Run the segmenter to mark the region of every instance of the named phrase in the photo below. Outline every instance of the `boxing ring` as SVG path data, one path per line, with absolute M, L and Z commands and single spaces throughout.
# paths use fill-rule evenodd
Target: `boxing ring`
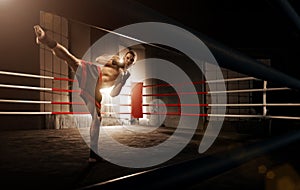
M 225 60 L 220 66 L 225 66 L 227 62 L 234 61 L 228 68 L 249 74 L 249 77 L 235 78 L 228 78 L 221 80 L 205 80 L 189 82 L 184 81 L 179 84 L 146 84 L 141 83 L 138 88 L 131 86 L 126 86 L 133 91 L 139 93 L 121 94 L 120 96 L 131 98 L 130 103 L 120 104 L 103 103 L 101 108 L 109 108 L 108 111 L 115 107 L 126 107 L 128 111 L 124 112 L 108 112 L 102 111 L 103 117 L 109 116 L 113 114 L 119 115 L 123 115 L 122 119 L 131 120 L 132 118 L 141 120 L 150 116 L 176 116 L 195 117 L 207 119 L 230 118 L 237 118 L 277 120 L 300 120 L 300 115 L 285 115 L 285 112 L 278 115 L 269 115 L 268 109 L 274 107 L 299 107 L 300 103 L 268 102 L 268 93 L 273 92 L 290 91 L 294 89 L 299 89 L 300 85 L 299 81 L 282 73 L 259 66 L 254 61 L 246 59 L 242 56 L 234 56 L 230 50 L 224 49 L 214 44 L 210 46 L 212 51 L 216 54 L 216 58 Z M 258 144 L 254 144 L 248 147 L 248 154 L 239 155 L 244 150 L 235 150 L 222 157 L 212 156 L 173 166 L 151 170 L 120 178 L 85 188 L 87 189 L 108 189 L 121 186 L 133 188 L 139 187 L 145 189 L 162 188 L 190 183 L 201 180 L 205 180 L 251 159 L 258 155 L 288 144 L 297 140 L 300 135 L 296 133 L 297 134 L 287 135 Z M 189 85 L 204 85 L 218 83 L 225 83 L 247 81 L 251 80 L 260 81 L 264 84 L 259 88 L 235 89 L 216 91 L 200 91 L 194 92 L 184 91 L 165 93 L 144 93 L 144 89 L 169 87 Z M 200 98 L 204 98 L 218 94 L 225 94 L 229 95 L 242 93 L 261 93 L 260 98 L 262 102 L 256 103 L 232 103 L 220 104 L 208 102 L 195 104 L 181 103 L 178 96 L 186 96 L 195 95 Z M 54 101 L 47 99 L 42 100 L 26 99 L 11 99 L 8 97 L 0 100 L 1 103 L 10 104 L 25 104 L 52 105 L 85 106 L 84 102 L 74 101 Z M 89 115 L 89 112 L 57 111 L 10 111 L 0 110 L 0 115 Z M 4 84 L 0 84 L 0 88 L 18 89 L 62 93 L 80 93 L 80 90 L 36 86 Z M 38 80 L 62 81 L 66 81 L 76 84 L 77 80 L 66 78 L 5 71 L 0 71 L 0 75 L 34 78 Z M 209 108 L 217 108 L 221 108 L 238 107 L 236 108 L 250 107 L 259 110 L 261 114 L 213 114 L 209 112 Z M 164 104 L 148 101 L 144 101 L 145 96 L 149 98 L 164 97 L 174 97 L 179 101 L 169 102 Z M 199 113 L 188 113 L 182 112 L 182 107 L 196 107 L 206 111 Z M 170 176 L 170 171 L 177 172 L 194 173 L 180 178 Z M 283 87 L 267 87 L 268 79 L 279 83 Z M 162 178 L 167 179 L 168 183 L 152 183 Z M 205 166 L 212 165 L 216 162 L 219 163 L 213 168 Z M 255 69 L 262 68 L 262 72 L 258 74 Z M 244 62 L 247 66 L 246 68 L 241 68 Z M 161 107 L 166 107 L 167 110 L 161 111 Z M 132 186 L 134 180 L 136 186 Z M 171 107 L 173 111 L 168 111 Z M 254 69 L 247 69 L 253 67 Z
M 263 88 L 249 89 L 241 89 L 221 91 L 209 91 L 187 92 L 152 94 L 139 94 L 143 97 L 166 97 L 182 95 L 186 96 L 191 95 L 207 96 L 215 94 L 226 93 L 230 96 L 230 94 L 237 93 L 259 92 L 262 93 L 261 99 L 263 100 L 262 103 L 258 103 L 222 104 L 213 104 L 209 103 L 201 104 L 181 104 L 178 102 L 163 104 L 150 104 L 147 102 L 142 102 L 141 108 L 135 106 L 136 110 L 142 109 L 144 110 L 148 107 L 158 107 L 162 106 L 171 107 L 177 107 L 179 112 L 167 112 L 163 113 L 157 112 L 144 112 L 139 114 L 134 118 L 143 118 L 143 115 L 173 115 L 177 116 L 184 115 L 182 116 L 215 117 L 225 117 L 248 118 L 277 119 L 281 119 L 300 120 L 300 116 L 274 115 L 268 115 L 266 110 L 270 107 L 296 107 L 300 106 L 300 103 L 267 103 L 267 92 L 276 91 L 288 91 L 292 89 L 285 87 L 271 88 L 267 88 L 265 80 Z M 257 115 L 246 115 L 228 114 L 222 115 L 206 113 L 195 114 L 191 113 L 181 113 L 179 108 L 183 106 L 190 107 L 255 107 L 259 107 L 262 111 L 263 114 Z M 251 80 L 261 80 L 253 77 L 243 77 L 239 78 L 231 78 L 222 80 L 200 81 L 196 81 L 191 83 L 173 84 L 144 85 L 139 88 L 160 88 L 173 86 L 190 85 L 204 85 L 210 83 L 229 82 Z M 61 102 L 45 100 L 27 100 L 5 99 L 0 99 L 1 103 L 30 104 L 40 104 L 73 105 L 86 105 L 82 102 Z M 80 93 L 80 90 L 49 88 L 34 86 L 10 85 L 4 84 L 0 84 L 0 88 L 23 89 L 27 90 L 44 91 L 65 92 Z M 52 80 L 61 80 L 73 82 L 77 82 L 76 80 L 67 78 L 61 78 L 23 73 L 0 71 L 0 75 L 7 75 Z M 50 114 L 54 115 L 63 114 L 89 114 L 89 112 L 57 112 L 53 111 L 45 112 L 18 112 L 10 111 L 12 112 L 0 111 L 0 115 L 19 115 Z M 121 106 L 130 107 L 129 112 L 111 112 L 117 114 L 136 115 L 132 109 L 131 111 L 131 106 L 136 103 L 135 101 L 141 98 L 131 98 L 131 104 L 103 104 L 104 107 L 110 107 Z M 119 96 L 130 96 L 133 94 L 122 94 Z M 103 112 L 101 114 L 107 114 L 109 113 Z

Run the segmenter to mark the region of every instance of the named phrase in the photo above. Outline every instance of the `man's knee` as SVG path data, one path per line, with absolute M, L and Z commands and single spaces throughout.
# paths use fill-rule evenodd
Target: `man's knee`
M 94 122 L 96 126 L 100 126 L 101 122 L 101 117 L 96 117 L 94 121 Z
M 102 116 L 97 114 L 98 115 L 95 114 L 93 118 L 94 121 L 98 123 L 99 122 L 101 122 L 102 118 Z
M 101 108 L 100 108 L 96 106 L 96 108 L 97 116 L 101 118 Z

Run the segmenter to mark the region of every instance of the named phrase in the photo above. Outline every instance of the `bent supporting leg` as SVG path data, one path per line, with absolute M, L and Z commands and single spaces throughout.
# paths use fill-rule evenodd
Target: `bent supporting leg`
M 101 159 L 99 155 L 98 157 L 98 144 L 100 131 L 101 117 L 97 116 L 95 118 L 94 116 L 90 127 L 90 153 L 89 162 L 95 162 L 100 159 Z
M 91 101 L 86 101 L 86 105 L 92 117 L 92 121 L 90 125 L 90 150 L 89 161 L 90 163 L 95 162 L 101 160 L 101 158 L 102 157 L 98 156 L 98 147 L 100 131 L 101 119 L 101 114 L 98 114 L 98 112 L 95 105 L 95 102 Z

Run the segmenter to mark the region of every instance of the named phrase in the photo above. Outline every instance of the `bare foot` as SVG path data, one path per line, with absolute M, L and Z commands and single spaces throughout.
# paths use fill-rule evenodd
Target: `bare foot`
M 88 163 L 93 164 L 91 163 L 96 163 L 105 162 L 105 159 L 101 158 L 102 157 L 92 158 L 91 157 L 88 159 Z
M 35 25 L 34 28 L 36 36 L 36 43 L 38 44 L 43 43 L 43 40 L 44 42 L 46 38 L 46 34 L 45 32 L 39 25 Z
M 97 161 L 97 159 L 93 158 L 89 158 L 88 161 L 90 163 L 96 163 Z

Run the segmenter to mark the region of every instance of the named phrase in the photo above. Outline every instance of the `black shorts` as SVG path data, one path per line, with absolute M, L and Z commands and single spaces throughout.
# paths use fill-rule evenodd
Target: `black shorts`
M 102 72 L 100 67 L 96 65 L 89 62 L 83 61 L 81 61 L 81 66 L 78 67 L 76 74 L 77 80 L 78 78 L 79 87 L 81 88 L 81 92 L 80 95 L 87 104 L 87 101 L 94 101 L 96 106 L 99 108 L 101 108 L 101 104 L 95 100 L 95 90 L 97 83 L 98 82 L 101 86 L 102 80 Z

